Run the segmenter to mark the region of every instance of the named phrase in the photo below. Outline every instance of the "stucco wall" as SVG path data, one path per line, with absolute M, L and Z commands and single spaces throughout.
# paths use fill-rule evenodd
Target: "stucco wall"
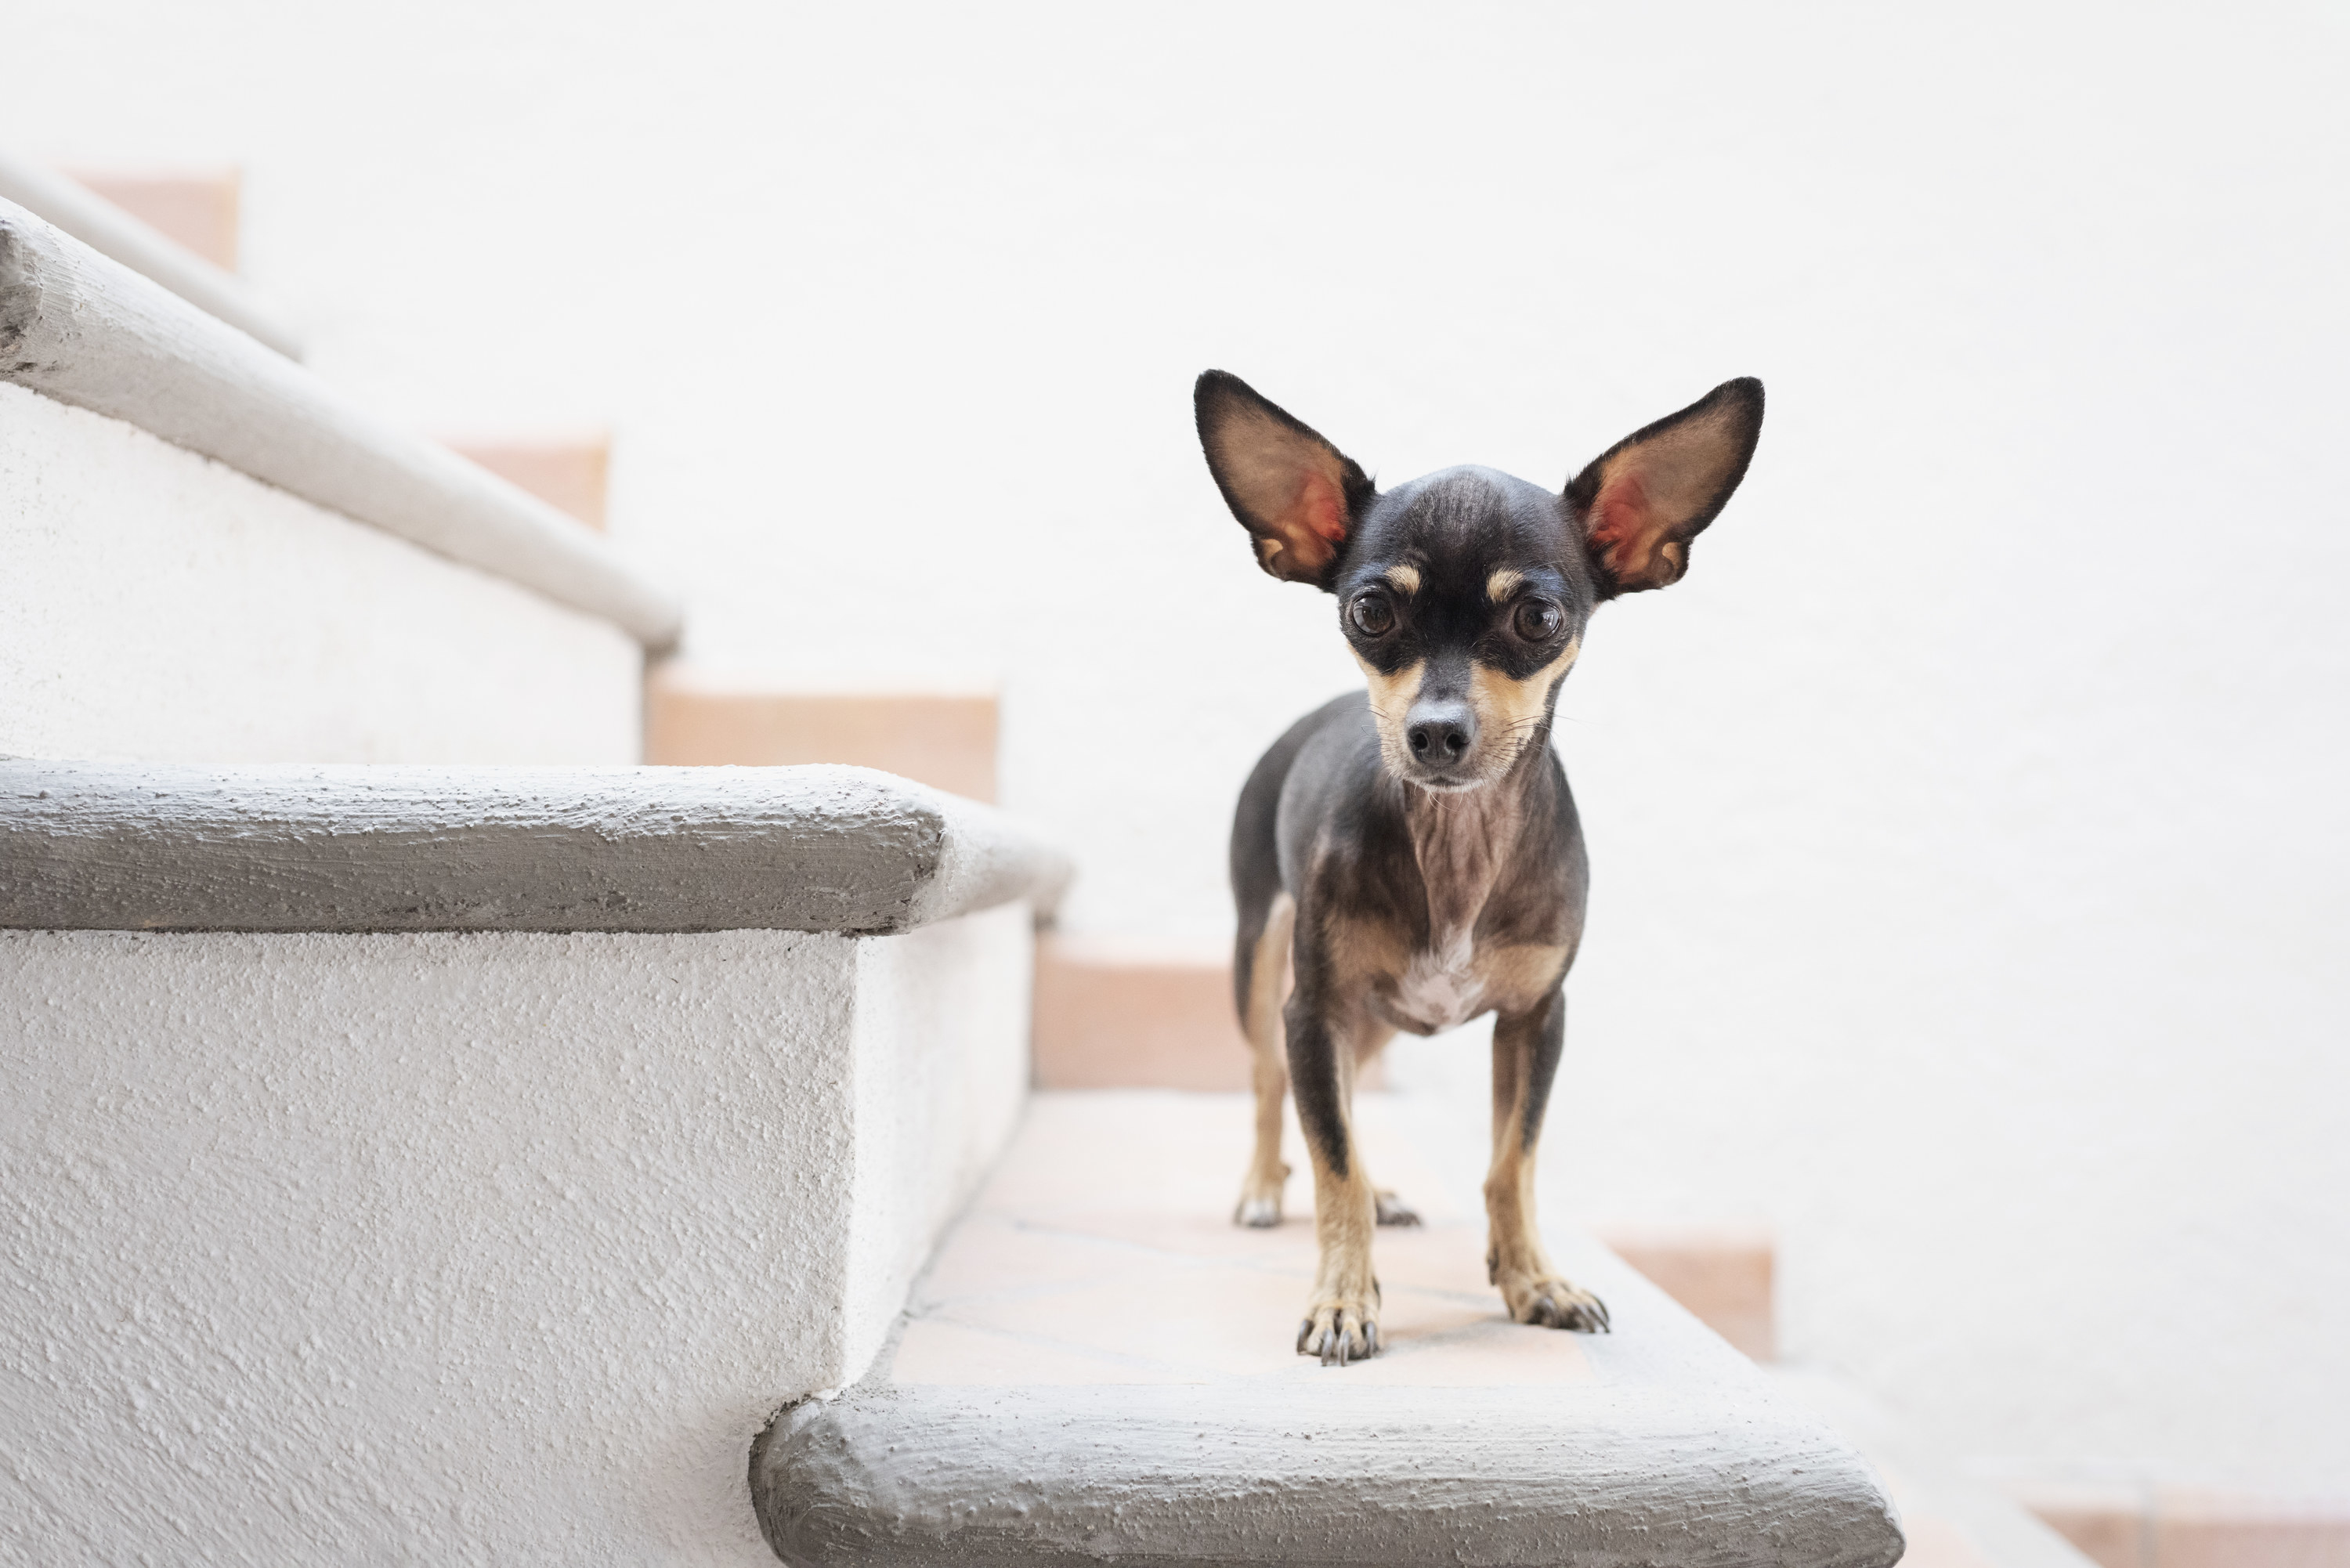
M 1249 762 L 1289 718 L 1357 679 L 1318 597 L 1257 575 L 1193 448 L 1186 390 L 1206 364 L 1243 373 L 1389 480 L 1472 459 L 1554 483 L 1617 437 L 1735 373 L 1765 378 L 1772 409 L 1751 479 L 1677 588 L 1606 609 L 1568 689 L 1561 733 L 1593 836 L 1595 901 L 1549 1160 L 1565 1205 L 1607 1216 L 1762 1213 L 1784 1238 L 1789 1348 L 1846 1366 L 1960 1453 L 2350 1474 L 2347 1218 L 2350 850 L 2336 797 L 2350 753 L 2350 538 L 2331 454 L 2346 427 L 2342 23 L 2324 6 L 1396 6 L 660 11 L 586 3 L 560 30 L 515 0 L 423 0 L 392 13 L 260 1 L 43 0 L 13 7 L 0 137 L 58 161 L 237 161 L 246 171 L 248 275 L 307 327 L 321 371 L 419 429 L 583 421 L 615 429 L 614 531 L 691 594 L 696 654 L 810 672 L 1004 678 L 1004 804 L 1060 835 L 1087 869 L 1066 912 L 1076 930 L 1214 938 L 1225 930 L 1222 836 Z
M 47 1563 L 205 1560 L 729 1563 L 772 1562 L 750 1512 L 743 1470 L 751 1437 L 782 1401 L 853 1378 L 899 1303 L 888 1291 L 1008 1131 L 1024 1085 L 1028 910 L 1016 903 L 889 938 L 752 932 L 693 936 L 209 936 L 0 932 L 0 1559 Z M 920 1147 L 933 1162 L 916 1180 L 904 1152 Z
M 371 762 L 636 762 L 639 753 L 640 650 L 633 639 L 609 624 L 292 496 L 124 423 L 0 382 L 0 754 L 134 760 Z
M 1033 971 L 1031 932 L 1002 911 L 919 929 L 901 937 L 859 944 L 854 1116 L 856 1168 L 840 1355 L 845 1380 L 861 1371 L 879 1349 L 935 1240 L 978 1186 L 1022 1112 L 1030 1082 L 1029 1008 Z M 951 985 L 934 978 L 942 970 L 955 976 Z

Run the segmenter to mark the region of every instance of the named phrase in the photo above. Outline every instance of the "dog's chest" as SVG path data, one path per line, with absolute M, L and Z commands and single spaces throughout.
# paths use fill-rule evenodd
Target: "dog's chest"
M 1489 988 L 1473 935 L 1479 914 L 1493 889 L 1505 858 L 1516 837 L 1520 820 L 1514 809 L 1482 794 L 1463 803 L 1430 799 L 1413 821 L 1414 847 L 1427 902 L 1430 932 L 1425 945 L 1409 953 L 1387 999 L 1389 1012 L 1399 1024 L 1430 1032 L 1455 1027 L 1486 1010 Z
M 1388 1008 L 1398 1023 L 1432 1032 L 1457 1027 L 1483 1011 L 1486 984 L 1477 964 L 1473 942 L 1465 931 L 1410 955 L 1394 983 Z

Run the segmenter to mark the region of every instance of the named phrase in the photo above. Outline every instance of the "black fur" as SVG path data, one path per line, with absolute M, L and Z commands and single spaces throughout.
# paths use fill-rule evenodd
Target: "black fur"
M 1321 436 L 1224 372 L 1209 371 L 1194 389 L 1202 447 L 1232 512 L 1261 541 L 1292 525 L 1292 537 L 1318 551 L 1330 532 L 1296 533 L 1293 520 L 1315 509 L 1289 499 L 1336 474 L 1347 509 L 1333 556 L 1310 580 L 1335 597 L 1340 631 L 1368 674 L 1370 690 L 1333 700 L 1290 728 L 1259 762 L 1242 790 L 1230 848 L 1236 910 L 1235 1001 L 1246 1024 L 1261 942 L 1278 898 L 1295 902 L 1291 992 L 1284 1012 L 1289 1086 L 1317 1163 L 1317 1188 L 1362 1213 L 1347 1097 L 1352 1065 L 1398 1029 L 1426 1034 L 1495 1012 L 1497 1117 L 1497 1172 L 1532 1159 L 1564 1047 L 1564 979 L 1582 940 L 1589 872 L 1576 807 L 1550 739 L 1558 691 L 1596 605 L 1626 588 L 1670 582 L 1685 567 L 1688 541 L 1718 514 L 1744 473 L 1761 425 L 1761 383 L 1736 380 L 1610 449 L 1560 494 L 1487 468 L 1451 468 L 1382 493 Z M 1498 1275 L 1512 1273 L 1521 1321 L 1604 1329 L 1605 1305 L 1550 1274 L 1519 1194 L 1489 1186 Z M 1344 1364 L 1353 1341 L 1309 1318 L 1301 1345 Z M 1376 1282 L 1368 1303 L 1347 1297 L 1376 1345 Z M 1245 507 L 1224 465 L 1246 476 L 1259 510 Z M 1280 576 L 1292 557 L 1260 547 L 1261 563 Z M 1591 538 L 1595 501 L 1608 521 L 1601 540 Z M 1275 1163 L 1262 1141 L 1256 1171 Z

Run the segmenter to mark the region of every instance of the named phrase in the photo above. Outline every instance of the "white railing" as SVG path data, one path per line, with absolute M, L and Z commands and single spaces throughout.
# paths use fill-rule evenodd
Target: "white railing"
M 0 1447 L 25 1482 L 0 1523 L 0 1556 L 36 1561 L 769 1562 L 747 1491 L 748 1447 L 778 1405 L 854 1382 L 879 1347 L 917 1268 L 1011 1130 L 1026 1094 L 1029 931 L 1069 874 L 1061 857 L 992 809 L 858 769 L 184 768 L 0 762 Z
M 680 602 L 625 564 L 609 545 L 552 507 L 441 447 L 369 415 L 307 370 L 236 327 L 11 202 L 0 200 L 0 380 L 127 422 L 326 508 L 515 583 L 624 628 L 650 652 L 672 647 L 681 632 Z

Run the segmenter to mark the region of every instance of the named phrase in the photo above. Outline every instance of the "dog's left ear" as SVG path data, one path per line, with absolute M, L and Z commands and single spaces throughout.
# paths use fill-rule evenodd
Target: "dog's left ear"
M 1693 405 L 1642 429 L 1584 468 L 1565 493 L 1565 502 L 1580 525 L 1602 598 L 1674 584 L 1687 570 L 1690 542 L 1718 515 L 1742 481 L 1757 444 L 1764 407 L 1762 384 L 1753 378 L 1726 381 Z
M 1198 432 L 1212 475 L 1230 508 L 1253 536 L 1261 567 L 1276 577 L 1327 587 L 1341 549 L 1375 492 L 1361 468 L 1308 427 L 1227 372 L 1211 369 L 1198 378 L 1194 396 Z

